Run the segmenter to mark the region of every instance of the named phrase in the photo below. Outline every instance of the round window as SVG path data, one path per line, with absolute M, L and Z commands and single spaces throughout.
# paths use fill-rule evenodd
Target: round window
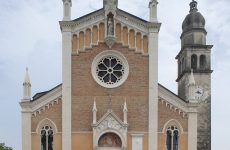
M 119 86 L 127 79 L 129 70 L 128 63 L 124 56 L 120 53 L 116 51 L 108 50 L 97 55 L 94 60 L 92 64 L 92 74 L 97 83 L 104 87 L 109 88 L 114 88 Z

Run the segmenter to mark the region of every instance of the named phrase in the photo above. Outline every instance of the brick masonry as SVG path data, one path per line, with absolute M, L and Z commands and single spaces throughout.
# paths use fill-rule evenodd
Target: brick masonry
M 72 58 L 72 131 L 91 131 L 92 115 L 92 109 L 94 97 L 96 98 L 97 105 L 98 109 L 98 113 L 97 115 L 98 119 L 102 117 L 110 107 L 109 104 L 109 92 L 112 97 L 112 109 L 121 120 L 123 120 L 123 116 L 122 112 L 123 108 L 124 100 L 126 98 L 128 110 L 129 110 L 128 114 L 129 130 L 132 131 L 148 131 L 148 57 L 130 50 L 126 47 L 124 47 L 120 44 L 116 44 L 113 46 L 113 50 L 116 50 L 122 53 L 126 58 L 129 64 L 129 68 L 130 70 L 128 78 L 124 84 L 117 88 L 111 89 L 109 90 L 103 87 L 96 83 L 92 76 L 91 71 L 91 65 L 95 56 L 101 52 L 109 49 L 105 44 L 101 43 L 97 46 L 96 46 L 79 55 L 73 55 Z

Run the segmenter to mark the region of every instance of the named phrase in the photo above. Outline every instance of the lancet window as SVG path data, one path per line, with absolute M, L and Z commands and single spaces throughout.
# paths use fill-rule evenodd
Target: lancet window
M 53 131 L 52 127 L 48 126 L 44 126 L 41 130 L 41 150 L 53 150 Z
M 179 144 L 179 132 L 177 128 L 178 127 L 172 126 L 168 128 L 166 132 L 166 146 L 167 150 L 178 150 Z

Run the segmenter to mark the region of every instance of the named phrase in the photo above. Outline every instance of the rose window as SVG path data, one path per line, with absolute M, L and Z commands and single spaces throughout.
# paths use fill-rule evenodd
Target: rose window
M 104 87 L 109 88 L 114 88 L 121 85 L 126 79 L 127 79 L 129 70 L 128 63 L 124 56 L 120 53 L 116 51 L 109 50 L 101 53 L 96 56 L 92 64 L 92 74 L 97 83 Z
M 103 82 L 110 85 L 116 83 L 120 81 L 124 73 L 124 68 L 122 63 L 118 58 L 111 56 L 101 59 L 101 60 L 98 64 L 96 71 L 98 78 Z

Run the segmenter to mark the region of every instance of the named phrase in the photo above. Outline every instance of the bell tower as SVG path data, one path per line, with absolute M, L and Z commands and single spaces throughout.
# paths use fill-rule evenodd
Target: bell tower
M 197 110 L 198 112 L 198 123 L 197 128 L 198 126 L 197 135 L 198 135 L 197 142 L 197 150 L 211 150 L 211 72 L 212 74 L 211 65 L 211 51 L 212 45 L 206 45 L 206 39 L 207 33 L 205 27 L 205 20 L 201 13 L 199 12 L 197 7 L 198 3 L 193 0 L 190 4 L 190 9 L 189 13 L 186 17 L 183 22 L 182 29 L 183 31 L 181 35 L 181 50 L 176 57 L 178 64 L 178 77 L 176 81 L 178 82 L 178 95 L 189 103 L 194 105 L 194 101 L 198 106 Z M 191 73 L 193 76 L 196 84 L 192 91 L 190 85 Z M 191 95 L 193 95 L 193 102 L 191 99 Z M 193 91 L 194 93 L 190 92 Z

